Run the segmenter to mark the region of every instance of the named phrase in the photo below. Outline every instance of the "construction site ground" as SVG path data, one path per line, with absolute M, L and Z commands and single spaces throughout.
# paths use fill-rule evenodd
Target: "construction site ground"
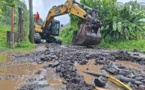
M 88 70 L 99 72 L 113 76 L 132 88 L 132 90 L 145 90 L 145 55 L 140 52 L 141 51 L 135 50 L 131 52 L 124 50 L 112 50 L 100 48 L 88 48 L 80 46 L 59 45 L 57 44 L 40 44 L 37 49 L 27 53 L 14 53 L 0 52 L 0 59 L 7 62 L 1 62 L 0 65 L 0 90 L 126 90 L 120 86 L 115 84 L 108 80 L 105 82 L 105 86 L 103 87 L 97 87 L 95 82 L 93 81 L 98 78 L 87 74 L 83 73 L 83 71 Z

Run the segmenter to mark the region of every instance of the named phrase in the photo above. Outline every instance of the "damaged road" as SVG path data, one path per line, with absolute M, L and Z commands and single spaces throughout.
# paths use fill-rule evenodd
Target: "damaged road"
M 49 44 L 48 49 L 44 46 L 41 47 L 44 49 L 38 49 L 37 51 L 24 54 L 11 55 L 10 57 L 14 59 L 7 63 L 7 65 L 3 64 L 1 65 L 1 69 L 3 66 L 3 68 L 8 65 L 13 66 L 11 63 L 19 62 L 20 66 L 24 64 L 22 63 L 26 63 L 26 67 L 28 63 L 29 68 L 25 69 L 21 68 L 18 72 L 25 70 L 27 71 L 21 75 L 20 74 L 16 75 L 12 75 L 12 73 L 5 74 L 5 75 L 0 77 L 4 79 L 2 80 L 6 80 L 9 78 L 3 78 L 7 76 L 11 78 L 15 78 L 17 79 L 17 83 L 12 86 L 17 86 L 14 90 L 18 89 L 19 90 L 103 90 L 102 88 L 110 90 L 125 90 L 113 84 L 109 81 L 100 79 L 98 79 L 102 77 L 94 77 L 90 75 L 88 75 L 82 72 L 82 71 L 86 70 L 90 70 L 103 73 L 106 74 L 112 75 L 121 81 L 129 86 L 134 90 L 145 90 L 145 56 L 142 54 L 138 52 L 130 52 L 123 50 L 113 51 L 105 49 L 101 49 L 97 48 L 94 49 L 76 46 L 69 46 L 53 44 Z M 13 90 L 11 89 L 4 89 L 7 90 Z M 16 85 L 19 83 L 21 85 Z M 95 81 L 99 81 L 99 83 L 97 82 Z M 32 68 L 33 66 L 33 69 L 29 69 Z

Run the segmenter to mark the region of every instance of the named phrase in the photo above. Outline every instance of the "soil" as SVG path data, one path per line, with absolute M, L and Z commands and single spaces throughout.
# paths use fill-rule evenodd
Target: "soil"
M 0 90 L 106 90 L 124 90 L 124 89 L 114 84 L 110 81 L 107 80 L 104 84 L 106 86 L 102 87 L 98 87 L 95 81 L 99 79 L 101 77 L 96 77 L 83 73 L 83 71 L 88 70 L 89 70 L 102 73 L 111 75 L 115 77 L 132 88 L 134 90 L 145 90 L 145 55 L 140 53 L 141 52 L 130 52 L 123 50 L 111 50 L 99 48 L 88 48 L 80 46 L 75 46 L 61 45 L 55 44 L 51 43 L 53 44 L 40 44 L 36 50 L 28 53 L 22 54 L 0 54 L 6 62 L 2 62 L 0 66 Z

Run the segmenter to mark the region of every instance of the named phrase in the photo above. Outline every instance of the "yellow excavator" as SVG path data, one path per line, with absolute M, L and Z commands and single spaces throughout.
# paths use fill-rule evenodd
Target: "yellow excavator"
M 100 30 L 101 24 L 102 24 L 100 20 L 98 20 L 98 11 L 89 7 L 79 3 L 74 0 L 67 0 L 63 5 L 55 6 L 52 7 L 48 13 L 48 14 L 45 21 L 44 22 L 41 26 L 35 24 L 35 32 L 40 34 L 41 39 L 45 39 L 48 43 L 61 43 L 61 40 L 55 38 L 54 36 L 58 36 L 61 24 L 60 26 L 60 21 L 56 20 L 54 20 L 55 17 L 66 14 L 73 14 L 86 20 L 86 22 L 85 24 L 81 24 L 80 28 L 77 34 L 73 40 L 72 44 L 77 45 L 85 46 L 92 45 L 96 45 L 100 43 L 101 39 L 101 35 Z M 88 13 L 81 8 L 85 8 L 90 10 L 92 12 Z M 40 41 L 40 37 L 39 40 L 36 36 L 35 41 L 35 42 L 39 42 Z

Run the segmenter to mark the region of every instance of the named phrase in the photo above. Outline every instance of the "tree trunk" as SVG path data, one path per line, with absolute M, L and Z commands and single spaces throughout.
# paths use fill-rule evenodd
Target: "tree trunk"
M 33 18 L 33 5 L 32 4 L 33 0 L 29 0 L 29 39 L 31 43 L 34 43 L 34 31 Z
M 24 40 L 24 35 L 23 22 L 23 9 L 22 8 L 18 8 L 19 18 L 18 27 L 19 29 L 18 30 L 20 37 L 19 36 L 21 42 L 22 41 Z

